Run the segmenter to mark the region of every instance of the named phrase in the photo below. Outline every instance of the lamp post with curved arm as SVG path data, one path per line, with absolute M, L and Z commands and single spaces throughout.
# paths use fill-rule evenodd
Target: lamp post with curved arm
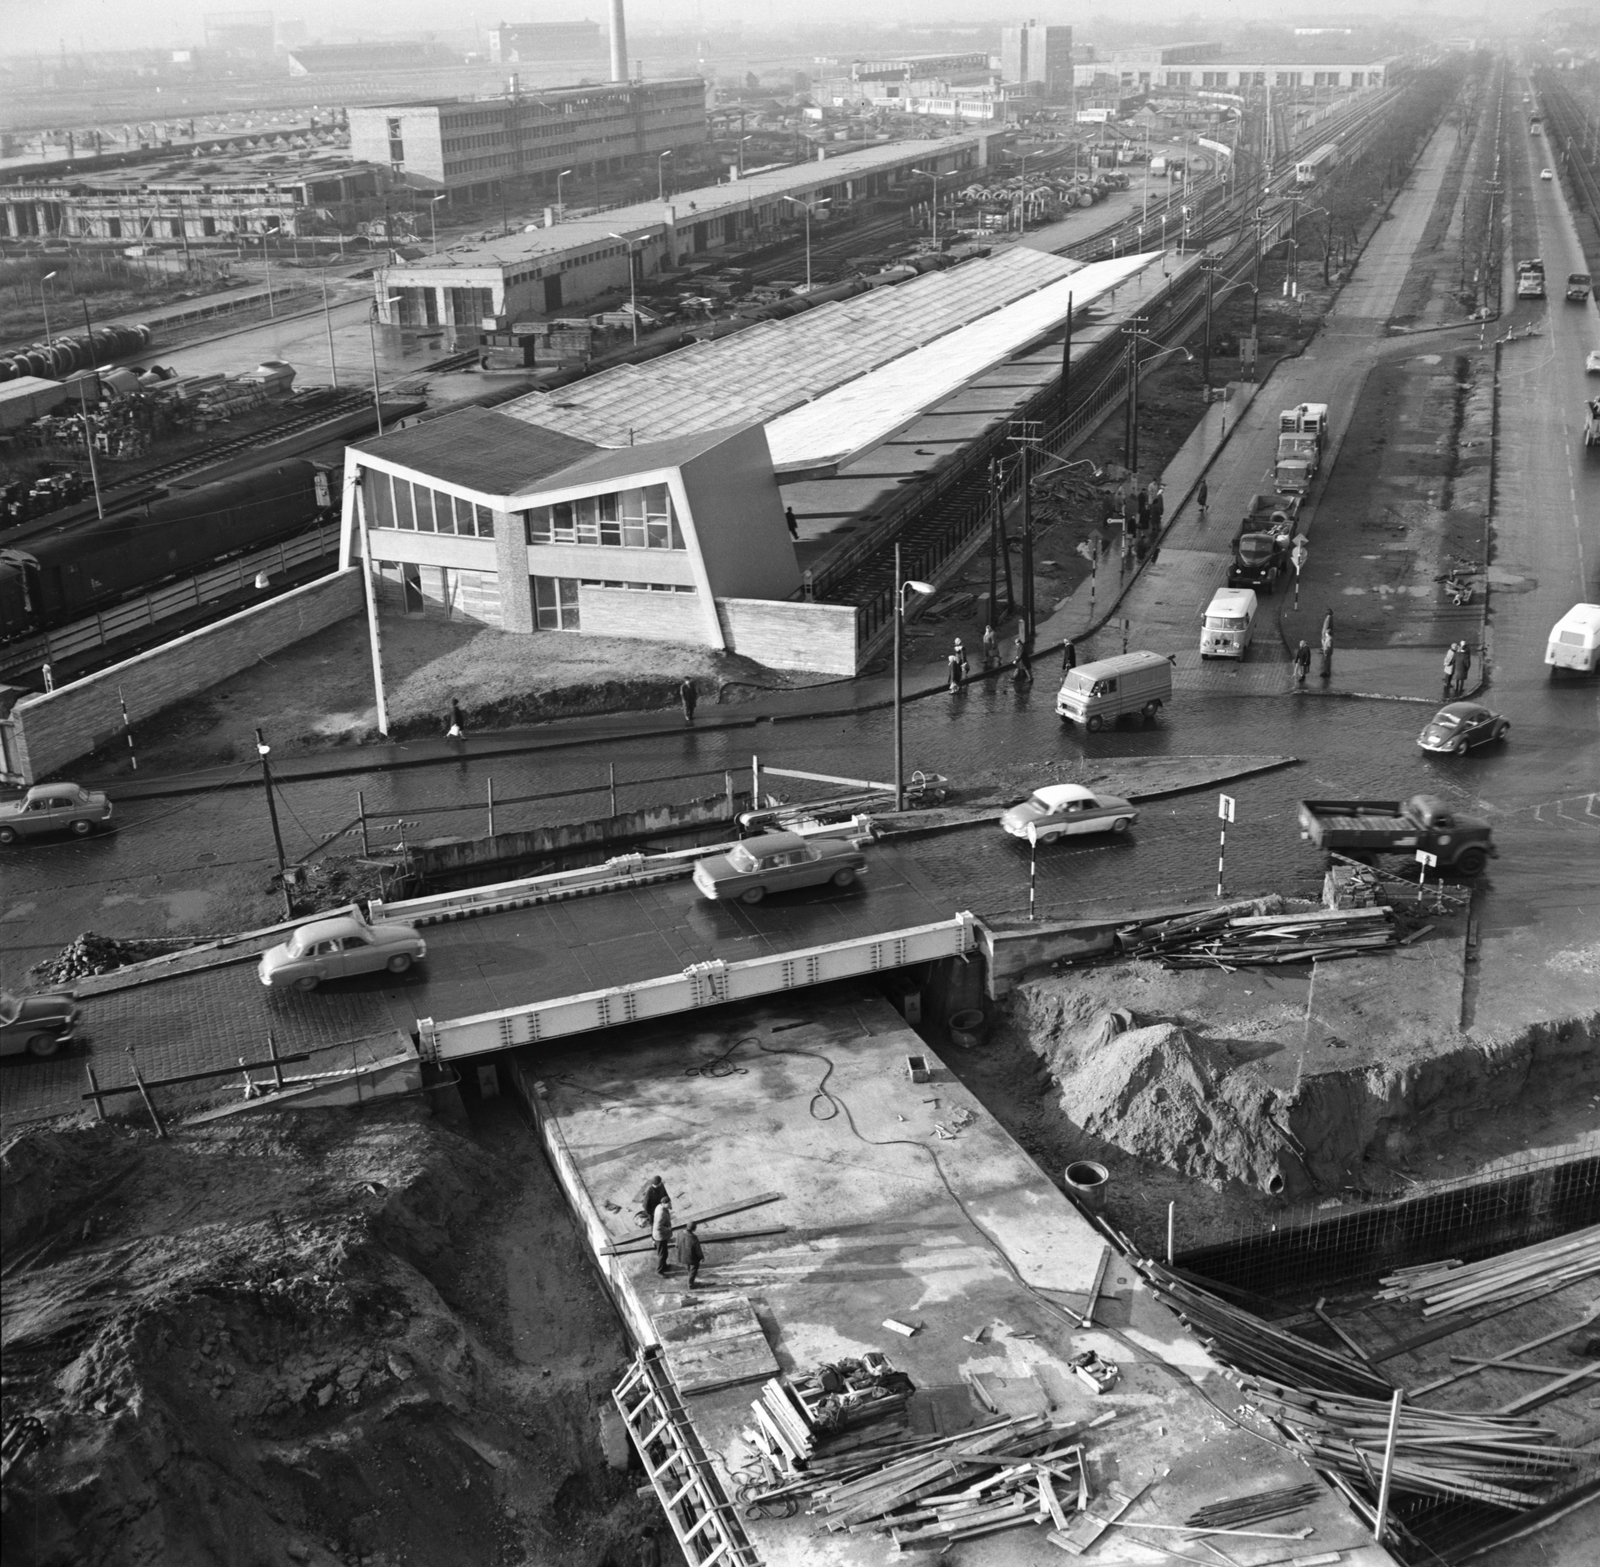
M 931 240 L 936 246 L 938 234 L 938 182 L 940 175 L 938 170 L 915 169 L 911 171 L 914 175 L 930 178 L 933 184 L 933 192 L 931 214 Z
M 1144 318 L 1134 316 L 1121 328 L 1129 341 L 1127 420 L 1125 430 L 1124 466 L 1136 475 L 1138 468 L 1138 392 L 1140 368 L 1170 354 L 1182 353 L 1190 363 L 1195 357 L 1186 347 L 1161 344 L 1138 329 L 1144 324 Z M 1141 360 L 1138 345 L 1142 342 L 1152 344 L 1159 352 Z
M 809 203 L 803 200 L 789 196 L 783 196 L 784 200 L 802 207 L 805 217 L 806 290 L 809 295 L 812 288 L 811 221 L 813 209 L 830 203 L 831 198 L 818 198 Z
M 636 277 L 634 245 L 644 245 L 647 240 L 633 240 L 615 232 L 610 232 L 608 236 L 622 241 L 627 248 L 630 290 L 630 310 L 633 344 L 637 347 L 639 335 L 636 296 Z
M 658 200 L 664 204 L 665 200 L 664 177 L 664 166 L 666 160 L 673 157 L 673 151 L 669 149 L 658 155 Z
M 902 810 L 904 806 L 903 734 L 902 729 L 902 650 L 905 598 L 907 590 L 925 595 L 935 592 L 933 584 L 918 580 L 902 580 L 901 544 L 897 541 L 894 549 L 895 611 L 893 669 L 893 712 L 895 810 Z

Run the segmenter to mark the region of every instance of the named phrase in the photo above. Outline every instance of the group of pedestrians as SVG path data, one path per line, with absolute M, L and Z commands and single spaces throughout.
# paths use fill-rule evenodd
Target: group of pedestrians
M 992 624 L 986 624 L 981 641 L 981 652 L 984 675 L 992 673 L 1009 662 L 1012 666 L 1014 683 L 1022 687 L 1032 683 L 1031 658 L 1025 626 L 1020 625 L 1010 658 L 1006 658 Z M 970 679 L 971 665 L 962 639 L 957 637 L 947 658 L 947 687 L 952 693 L 957 691 Z
M 1330 607 L 1325 613 L 1319 636 L 1320 660 L 1320 678 L 1324 681 L 1331 680 L 1333 665 L 1334 637 L 1334 627 L 1332 611 Z M 1301 639 L 1293 656 L 1296 689 L 1304 689 L 1309 675 L 1312 658 L 1312 650 L 1305 639 Z
M 1445 700 L 1462 697 L 1471 672 L 1472 652 L 1466 640 L 1458 640 L 1450 645 L 1445 654 L 1442 669 L 1442 695 Z
M 650 1232 L 657 1263 L 657 1274 L 665 1275 L 671 1272 L 670 1258 L 675 1253 L 677 1262 L 686 1269 L 688 1288 L 696 1288 L 698 1274 L 704 1258 L 703 1244 L 698 1236 L 696 1220 L 680 1227 L 675 1224 L 670 1198 L 662 1177 L 656 1174 L 639 1195 L 639 1219 Z

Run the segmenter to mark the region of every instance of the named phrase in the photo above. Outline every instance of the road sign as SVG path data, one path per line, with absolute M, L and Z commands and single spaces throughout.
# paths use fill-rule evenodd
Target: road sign
M 1235 799 L 1225 794 L 1220 794 L 1218 813 L 1220 819 L 1232 823 L 1235 819 Z
M 1426 867 L 1436 867 L 1438 862 L 1437 855 L 1420 849 L 1415 852 L 1415 857 L 1418 863 Z
M 1308 560 L 1308 549 L 1302 542 L 1295 545 L 1291 553 L 1291 558 L 1297 577 Z

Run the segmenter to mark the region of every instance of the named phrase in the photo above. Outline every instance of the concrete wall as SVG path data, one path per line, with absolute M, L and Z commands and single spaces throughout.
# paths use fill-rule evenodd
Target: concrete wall
M 27 783 L 47 775 L 115 738 L 124 729 L 120 698 L 126 700 L 129 721 L 135 724 L 228 678 L 273 653 L 362 610 L 362 588 L 359 570 L 351 569 L 332 574 L 84 678 L 19 702 L 13 713 L 21 770 Z
M 853 676 L 857 673 L 857 614 L 854 606 L 780 600 L 717 598 L 716 607 L 727 649 L 773 668 L 797 669 Z
M 799 587 L 800 579 L 765 431 L 761 424 L 751 424 L 679 468 L 708 581 L 716 597 L 785 599 Z
M 704 646 L 705 638 L 703 598 L 697 593 L 670 593 L 598 588 L 581 584 L 579 589 L 580 623 L 582 634 L 622 637 L 678 643 L 691 646 Z
M 734 792 L 689 802 L 653 806 L 612 817 L 473 839 L 440 840 L 411 846 L 410 856 L 415 869 L 424 877 L 506 862 L 535 859 L 583 848 L 604 848 L 691 827 L 728 824 L 730 828 L 738 812 L 749 807 L 749 793 Z

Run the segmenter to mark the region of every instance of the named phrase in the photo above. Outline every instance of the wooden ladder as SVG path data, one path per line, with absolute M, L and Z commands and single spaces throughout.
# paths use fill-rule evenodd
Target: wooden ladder
M 697 1567 L 723 1562 L 726 1567 L 760 1567 L 760 1560 L 722 1489 L 658 1345 L 650 1345 L 640 1349 L 635 1363 L 612 1395 L 687 1561 Z

